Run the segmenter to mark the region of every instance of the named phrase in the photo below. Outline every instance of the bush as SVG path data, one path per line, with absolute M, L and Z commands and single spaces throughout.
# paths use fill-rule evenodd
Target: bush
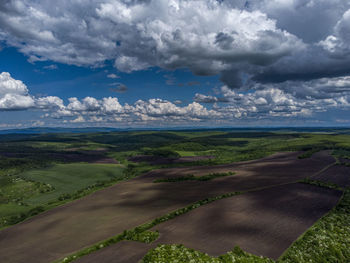
M 207 254 L 191 249 L 187 248 L 182 245 L 177 245 L 174 244 L 170 245 L 159 245 L 155 248 L 149 251 L 142 260 L 141 263 L 158 263 L 165 262 L 169 263 L 182 262 L 205 263 L 234 263 L 232 262 L 241 263 L 273 263 L 274 261 L 270 259 L 256 256 L 247 253 L 242 250 L 238 247 L 236 247 L 230 252 L 224 255 L 217 258 L 215 257 L 211 257 Z
M 169 158 L 176 158 L 180 157 L 179 153 L 176 152 L 169 149 L 151 149 L 147 150 L 144 150 L 144 154 L 146 155 L 150 155 L 155 156 Z

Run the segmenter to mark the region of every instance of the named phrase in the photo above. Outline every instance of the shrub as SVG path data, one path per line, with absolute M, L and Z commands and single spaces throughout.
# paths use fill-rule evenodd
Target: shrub
M 145 150 L 144 153 L 146 155 L 150 155 L 162 157 L 172 158 L 176 158 L 180 157 L 179 153 L 176 152 L 169 149 L 147 149 L 149 150 Z

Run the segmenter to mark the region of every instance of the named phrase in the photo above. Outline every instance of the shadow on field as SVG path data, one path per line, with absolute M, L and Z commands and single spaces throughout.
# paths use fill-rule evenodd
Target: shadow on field
M 83 198 L 53 209 L 14 226 L 0 231 L 0 253 L 3 261 L 16 263 L 33 262 L 50 262 L 95 243 L 154 219 L 175 210 L 202 199 L 236 191 L 240 191 L 294 182 L 307 177 L 315 173 L 335 161 L 327 152 L 320 152 L 309 158 L 301 159 L 297 158 L 300 153 L 280 153 L 258 160 L 225 165 L 178 168 L 165 169 L 154 171 L 133 179 L 96 192 Z M 240 207 L 240 211 L 248 210 L 244 217 L 249 219 L 251 212 L 261 207 L 271 215 L 271 219 L 267 220 L 267 224 L 285 217 L 299 217 L 304 214 L 303 210 L 299 211 L 298 206 L 287 208 L 282 208 L 288 200 L 293 201 L 292 196 L 273 194 L 270 198 L 251 194 L 243 195 L 248 197 L 231 208 Z M 195 229 L 206 229 L 203 234 L 208 233 L 213 234 L 216 230 L 220 233 L 238 233 L 241 237 L 245 232 L 260 233 L 265 225 L 253 224 L 241 220 L 241 226 L 229 225 L 225 226 L 226 222 L 221 220 L 226 216 L 224 211 L 216 207 L 217 202 L 192 211 L 189 215 L 198 210 L 200 214 L 203 208 L 213 206 L 215 209 L 202 214 L 188 230 Z M 211 173 L 221 173 L 230 171 L 236 172 L 231 176 L 217 178 L 211 181 L 199 182 L 152 183 L 155 179 L 193 174 L 199 176 Z M 299 194 L 295 197 L 302 204 L 308 193 L 299 190 Z M 222 248 L 229 250 L 233 248 L 232 241 Z M 221 237 L 217 234 L 212 240 L 221 243 Z M 253 217 L 263 219 L 263 215 L 252 213 Z M 113 262 L 106 256 L 105 260 L 95 262 Z M 267 249 L 277 244 L 266 243 Z M 267 233 L 258 235 L 258 237 L 271 235 Z M 295 216 L 287 211 L 295 210 Z M 187 229 L 181 225 L 178 229 Z M 109 251 L 109 247 L 100 251 Z M 230 207 L 228 203 L 222 207 Z M 281 236 L 286 235 L 281 230 Z M 184 215 L 175 220 L 188 216 Z M 287 188 L 279 193 L 286 192 Z M 242 206 L 246 202 L 248 206 Z M 234 223 L 236 220 L 232 214 Z M 271 240 L 282 240 L 272 238 Z

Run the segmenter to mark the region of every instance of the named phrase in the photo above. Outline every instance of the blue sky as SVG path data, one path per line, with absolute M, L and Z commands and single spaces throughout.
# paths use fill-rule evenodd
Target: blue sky
M 13 78 L 21 80 L 25 83 L 33 95 L 46 96 L 57 96 L 65 100 L 71 97 L 83 98 L 87 96 L 91 96 L 99 99 L 108 96 L 118 96 L 121 102 L 132 103 L 139 99 L 146 100 L 153 98 L 160 98 L 173 101 L 174 100 L 192 101 L 195 93 L 202 92 L 211 92 L 212 88 L 221 86 L 218 76 L 196 76 L 187 70 L 173 70 L 175 71 L 164 70 L 157 67 L 131 73 L 118 72 L 108 60 L 105 66 L 96 68 L 75 66 L 49 61 L 29 63 L 27 57 L 16 50 L 16 48 L 6 47 L 0 53 L 0 72 L 10 72 Z M 122 92 L 118 94 L 110 89 L 116 87 L 115 83 L 123 84 L 127 86 L 127 92 Z M 109 74 L 115 74 L 118 78 L 108 78 Z M 54 65 L 54 69 L 46 68 Z
M 316 2 L 311 0 L 233 1 L 190 1 L 184 0 L 160 1 L 94 0 L 84 5 L 79 1 L 60 1 L 54 10 L 46 1 L 11 0 L 0 3 L 0 129 L 37 126 L 61 126 L 74 127 L 97 126 L 124 127 L 201 127 L 282 126 L 350 126 L 350 4 L 341 0 Z

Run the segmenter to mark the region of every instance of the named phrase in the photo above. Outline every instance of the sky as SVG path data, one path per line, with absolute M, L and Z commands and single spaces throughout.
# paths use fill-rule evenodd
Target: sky
M 346 0 L 124 0 L 60 0 L 53 3 L 43 0 L 1 0 L 0 5 L 0 129 L 35 127 L 89 127 L 144 128 L 201 127 L 350 126 L 350 2 Z

